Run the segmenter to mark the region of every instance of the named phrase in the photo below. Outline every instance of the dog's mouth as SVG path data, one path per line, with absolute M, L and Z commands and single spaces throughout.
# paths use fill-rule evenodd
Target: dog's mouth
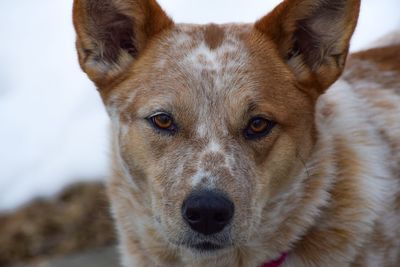
M 191 251 L 196 254 L 204 255 L 208 255 L 218 253 L 225 250 L 234 247 L 233 243 L 229 242 L 220 242 L 216 241 L 216 242 L 208 240 L 207 241 L 203 240 L 202 241 L 190 243 L 185 243 L 185 247 Z
M 224 246 L 209 242 L 202 242 L 190 246 L 190 248 L 200 252 L 211 252 L 223 249 L 224 247 Z

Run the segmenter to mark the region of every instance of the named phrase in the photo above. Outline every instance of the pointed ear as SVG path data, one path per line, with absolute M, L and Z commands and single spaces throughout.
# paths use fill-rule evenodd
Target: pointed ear
M 360 4 L 360 0 L 284 0 L 281 4 L 274 9 L 271 13 L 255 23 L 255 28 L 265 34 L 276 46 L 281 58 L 287 63 L 289 67 L 296 76 L 300 83 L 308 84 L 312 83 L 317 85 L 320 94 L 327 89 L 342 73 L 346 60 L 349 48 L 349 43 L 357 22 Z
M 164 12 L 155 0 L 75 0 L 73 14 L 74 24 L 77 34 L 77 48 L 81 67 L 87 73 L 89 77 L 100 89 L 119 75 L 134 61 L 145 47 L 148 41 L 157 34 L 173 25 L 172 21 Z

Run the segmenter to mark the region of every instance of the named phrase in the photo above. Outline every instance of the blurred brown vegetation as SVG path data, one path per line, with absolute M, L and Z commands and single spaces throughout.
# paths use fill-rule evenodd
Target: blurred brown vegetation
M 105 193 L 104 185 L 97 183 L 89 183 L 76 185 L 62 192 L 57 198 L 50 200 L 36 200 L 29 205 L 11 214 L 4 215 L 0 215 L 0 266 L 4 266 L 18 262 L 28 262 L 40 260 L 51 257 L 59 256 L 94 248 L 114 244 L 115 240 L 114 231 L 109 213 L 109 207 Z

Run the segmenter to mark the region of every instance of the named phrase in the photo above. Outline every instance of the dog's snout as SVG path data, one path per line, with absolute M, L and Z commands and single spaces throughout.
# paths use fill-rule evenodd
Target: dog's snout
M 234 213 L 234 204 L 222 194 L 210 191 L 203 191 L 190 195 L 184 202 L 182 208 L 182 215 L 184 219 L 194 231 L 207 235 L 215 234 L 221 231 L 229 224 L 233 217 Z

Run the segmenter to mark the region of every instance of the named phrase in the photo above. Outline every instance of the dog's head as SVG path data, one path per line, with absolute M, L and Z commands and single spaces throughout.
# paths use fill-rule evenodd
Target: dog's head
M 169 243 L 190 248 L 194 251 L 214 250 L 232 245 L 239 246 L 256 239 L 260 228 L 274 229 L 288 216 L 266 208 L 268 204 L 290 192 L 299 184 L 298 177 L 305 172 L 304 164 L 309 158 L 316 140 L 314 113 L 316 99 L 341 75 L 347 56 L 350 38 L 355 28 L 360 0 L 286 0 L 269 14 L 253 25 L 175 25 L 154 0 L 75 0 L 74 21 L 78 36 L 77 47 L 81 66 L 97 86 L 113 122 L 116 147 L 116 166 L 129 182 L 121 185 L 131 184 L 128 195 L 147 209 L 154 219 L 152 224 Z M 281 218 L 268 221 L 272 216 Z

